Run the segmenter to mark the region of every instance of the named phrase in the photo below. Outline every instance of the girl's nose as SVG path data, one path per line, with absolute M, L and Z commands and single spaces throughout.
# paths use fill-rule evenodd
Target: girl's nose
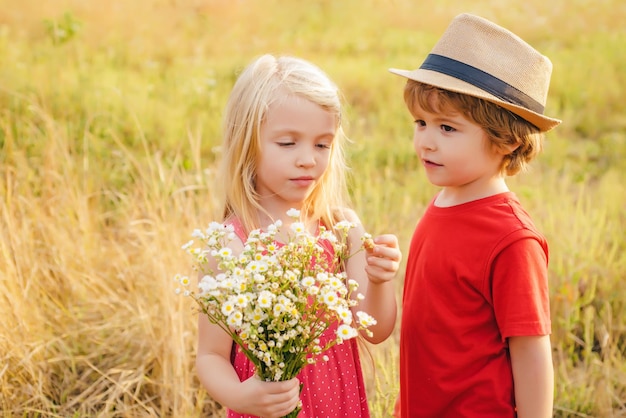
M 316 163 L 314 155 L 311 153 L 301 153 L 298 157 L 297 162 L 297 166 L 302 167 L 311 167 L 315 166 Z

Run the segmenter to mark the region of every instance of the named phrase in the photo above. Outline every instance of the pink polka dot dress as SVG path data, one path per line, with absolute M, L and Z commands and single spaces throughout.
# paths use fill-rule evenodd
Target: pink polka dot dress
M 337 344 L 323 353 L 328 357 L 327 361 L 319 360 L 314 364 L 306 365 L 297 377 L 303 385 L 300 397 L 302 404 L 302 409 L 297 418 L 325 418 L 329 417 L 338 418 L 342 417 L 349 418 L 370 417 L 358 349 L 357 339 L 350 339 L 341 344 Z M 233 352 L 231 358 L 233 366 L 242 382 L 256 374 L 254 365 L 237 345 L 233 345 Z M 320 346 L 324 346 L 326 342 L 336 338 L 337 323 L 330 326 L 321 336 Z M 256 418 L 250 415 L 240 414 L 228 409 L 226 418 Z M 233 222 L 237 235 L 245 242 L 246 237 L 241 226 L 238 222 Z M 330 245 L 326 250 L 332 252 Z

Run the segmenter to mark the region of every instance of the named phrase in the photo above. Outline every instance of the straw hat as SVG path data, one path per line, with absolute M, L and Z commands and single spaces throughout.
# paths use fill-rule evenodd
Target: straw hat
M 407 78 L 448 90 L 481 98 L 503 107 L 526 120 L 545 132 L 560 124 L 560 120 L 548 117 L 543 114 L 548 92 L 552 66 L 551 62 L 519 37 L 511 32 L 483 18 L 469 14 L 462 14 L 454 18 L 440 39 L 426 58 L 418 70 L 411 70 L 390 69 L 389 71 Z

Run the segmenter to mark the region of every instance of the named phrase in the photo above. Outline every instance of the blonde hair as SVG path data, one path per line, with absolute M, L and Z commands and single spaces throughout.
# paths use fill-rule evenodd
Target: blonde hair
M 494 149 L 505 150 L 512 146 L 517 146 L 514 151 L 504 156 L 500 169 L 501 173 L 511 176 L 527 169 L 528 165 L 539 153 L 542 149 L 544 136 L 537 127 L 504 108 L 486 100 L 468 95 L 447 90 L 412 80 L 407 80 L 404 91 L 404 100 L 410 110 L 415 109 L 419 106 L 427 112 L 436 113 L 450 109 L 458 111 L 471 121 L 482 127 L 486 133 L 491 145 Z
M 341 218 L 341 210 L 348 202 L 346 179 L 347 170 L 343 147 L 346 138 L 342 126 L 341 101 L 338 88 L 321 69 L 309 62 L 299 58 L 286 56 L 277 57 L 267 54 L 259 57 L 246 67 L 235 82 L 226 106 L 223 122 L 223 142 L 222 169 L 225 192 L 223 218 L 237 217 L 248 232 L 259 227 L 258 211 L 269 213 L 260 205 L 255 186 L 257 166 L 260 155 L 260 128 L 270 104 L 281 97 L 280 89 L 315 103 L 334 115 L 336 122 L 336 133 L 330 151 L 329 166 L 305 201 L 301 210 L 302 215 L 309 219 L 319 220 L 330 228 Z

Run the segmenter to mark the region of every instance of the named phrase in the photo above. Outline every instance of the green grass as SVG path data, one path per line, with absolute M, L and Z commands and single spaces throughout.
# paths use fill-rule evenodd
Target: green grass
M 0 0 L 0 318 L 0 410 L 6 416 L 192 417 L 219 411 L 199 385 L 194 372 L 195 324 L 191 302 L 175 295 L 172 276 L 187 268 L 188 260 L 180 248 L 194 228 L 216 218 L 218 198 L 215 194 L 221 111 L 239 70 L 260 53 L 295 54 L 321 65 L 345 93 L 347 131 L 350 137 L 351 191 L 355 206 L 371 233 L 396 232 L 406 252 L 412 230 L 435 189 L 428 183 L 415 160 L 411 143 L 412 125 L 402 99 L 403 80 L 387 72 L 388 67 L 416 68 L 453 16 L 464 11 L 479 13 L 515 31 L 553 60 L 554 68 L 547 113 L 565 122 L 548 135 L 545 151 L 528 171 L 508 181 L 549 239 L 554 359 L 556 374 L 555 417 L 626 417 L 626 294 L 622 288 L 626 273 L 626 105 L 625 3 L 620 1 L 499 2 L 441 1 L 432 4 L 404 0 L 282 1 L 228 0 L 112 2 Z M 371 409 L 374 417 L 388 417 L 398 389 L 397 334 L 364 357 Z M 404 275 L 399 275 L 398 296 Z

